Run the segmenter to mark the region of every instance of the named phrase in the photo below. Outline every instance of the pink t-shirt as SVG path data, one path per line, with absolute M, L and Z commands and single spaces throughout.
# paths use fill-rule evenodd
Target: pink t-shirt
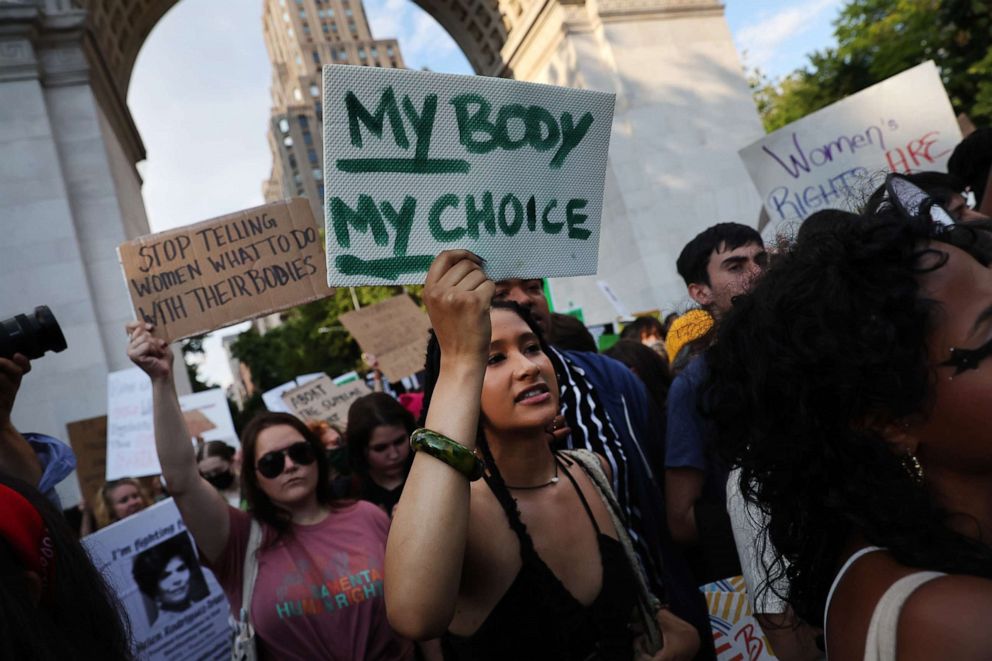
M 387 622 L 383 591 L 383 565 L 389 519 L 380 509 L 366 502 L 359 501 L 334 510 L 320 523 L 308 526 L 295 525 L 275 544 L 260 551 L 258 572 L 251 604 L 251 617 L 261 658 L 288 659 L 320 659 L 357 661 L 366 659 L 403 660 L 413 659 L 413 644 L 395 634 Z M 250 514 L 230 507 L 230 534 L 227 545 L 217 562 L 209 564 L 223 587 L 236 614 L 241 608 L 244 559 L 250 530 Z M 275 532 L 263 523 L 263 537 L 266 541 Z

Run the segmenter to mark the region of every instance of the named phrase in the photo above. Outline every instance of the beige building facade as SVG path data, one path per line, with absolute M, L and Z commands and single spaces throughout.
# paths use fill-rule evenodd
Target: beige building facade
M 400 68 L 404 66 L 399 46 L 395 39 L 374 40 L 361 0 L 264 0 L 263 19 L 263 35 L 272 65 L 272 113 L 267 136 L 273 159 L 272 173 L 262 188 L 267 201 L 303 195 L 310 200 L 316 217 L 321 219 L 324 195 L 323 176 L 322 107 L 322 66 L 332 64 Z

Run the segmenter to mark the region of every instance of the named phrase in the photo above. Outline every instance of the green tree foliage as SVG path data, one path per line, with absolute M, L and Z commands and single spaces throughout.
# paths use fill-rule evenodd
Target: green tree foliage
M 284 324 L 262 335 L 253 328 L 239 336 L 231 347 L 232 354 L 250 368 L 255 387 L 263 391 L 269 390 L 302 374 L 324 372 L 333 376 L 361 367 L 361 353 L 358 346 L 339 321 L 339 315 L 354 309 L 351 289 L 339 287 L 331 297 L 297 307 L 284 314 Z M 355 294 L 362 307 L 381 301 L 406 291 L 419 303 L 420 287 L 400 287 L 379 286 L 355 288 Z
M 758 71 L 752 73 L 750 81 L 766 130 L 771 131 L 927 60 L 933 59 L 941 70 L 944 83 L 956 112 L 966 112 L 977 125 L 992 124 L 992 0 L 850 0 L 834 23 L 837 46 L 812 53 L 806 66 L 777 81 L 770 81 Z

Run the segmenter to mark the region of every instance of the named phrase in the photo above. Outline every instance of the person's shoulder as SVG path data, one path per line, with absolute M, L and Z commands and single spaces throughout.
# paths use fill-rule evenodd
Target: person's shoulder
M 947 575 L 933 579 L 919 587 L 909 596 L 901 612 L 898 625 L 898 647 L 900 661 L 911 661 L 941 657 L 965 660 L 970 659 L 987 659 L 992 648 L 992 629 L 987 625 L 992 619 L 992 580 L 973 576 Z

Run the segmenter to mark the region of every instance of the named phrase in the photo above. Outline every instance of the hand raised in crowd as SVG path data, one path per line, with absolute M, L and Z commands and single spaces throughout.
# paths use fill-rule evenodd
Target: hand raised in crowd
M 127 350 L 128 357 L 139 367 L 148 374 L 153 381 L 170 379 L 172 375 L 173 359 L 173 354 L 167 342 L 152 335 L 153 325 L 148 323 L 135 321 L 127 324 L 126 328 L 129 338 Z
M 491 335 L 491 325 L 489 311 L 495 288 L 494 283 L 487 277 L 482 268 L 483 260 L 472 253 L 464 250 L 444 251 L 435 259 L 427 275 L 424 292 L 424 300 L 445 361 L 463 359 L 476 360 L 488 354 Z
M 10 421 L 11 413 L 23 375 L 30 371 L 31 367 L 29 360 L 23 355 L 18 353 L 9 359 L 0 358 L 0 426 L 5 425 Z

